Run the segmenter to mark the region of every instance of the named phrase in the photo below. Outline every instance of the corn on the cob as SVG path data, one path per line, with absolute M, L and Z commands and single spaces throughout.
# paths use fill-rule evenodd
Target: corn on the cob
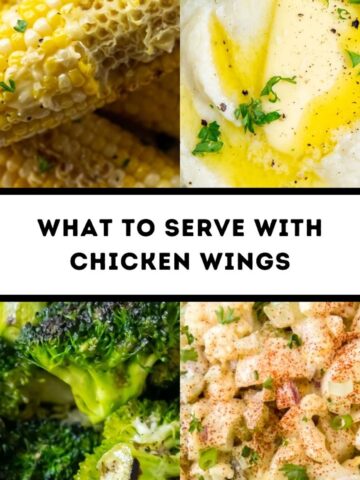
M 172 51 L 178 35 L 179 0 L 18 0 L 17 4 L 1 9 L 0 39 L 0 147 L 47 129 L 92 110 L 114 99 L 119 91 L 127 88 L 136 75 L 138 62 L 150 62 L 162 53 Z
M 179 186 L 178 163 L 153 147 L 141 144 L 137 138 L 105 119 L 91 113 L 78 121 L 71 122 L 0 150 L 0 187 L 175 187 Z
M 165 133 L 175 138 L 179 138 L 179 119 L 180 115 L 179 110 L 179 69 L 156 81 L 126 96 L 124 100 L 118 101 L 106 107 L 107 111 L 136 123 L 154 131 Z

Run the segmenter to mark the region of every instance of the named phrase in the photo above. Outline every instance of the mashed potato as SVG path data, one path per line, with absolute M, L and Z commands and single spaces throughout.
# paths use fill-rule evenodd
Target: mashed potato
M 182 172 L 184 185 L 191 186 L 281 187 L 286 186 L 360 186 L 360 30 L 359 26 L 360 6 L 347 0 L 230 0 L 183 0 L 182 11 Z M 217 145 L 214 152 L 192 153 L 201 140 L 198 132 L 212 124 L 218 126 Z M 275 119 L 254 123 L 252 133 L 245 112 L 251 113 L 251 102 L 256 102 L 263 114 L 275 113 Z M 240 115 L 239 104 L 246 108 Z

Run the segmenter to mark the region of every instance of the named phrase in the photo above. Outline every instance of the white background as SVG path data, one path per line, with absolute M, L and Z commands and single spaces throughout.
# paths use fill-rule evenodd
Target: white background
M 360 208 L 360 195 L 215 195 L 183 195 L 0 195 L 0 295 L 232 295 L 360 295 L 359 275 L 360 271 L 360 223 L 358 219 Z M 137 253 L 143 251 L 191 252 L 191 271 L 108 271 L 73 271 L 68 260 L 75 251 L 90 252 L 109 251 L 123 253 L 129 251 Z M 210 252 L 224 251 L 259 253 L 265 251 L 275 254 L 282 251 L 290 254 L 291 268 L 285 272 L 273 268 L 268 271 L 253 270 L 233 271 L 205 271 L 198 255 L 199 251 Z M 216 234 L 213 238 L 179 237 L 172 238 L 165 236 L 163 226 L 167 218 L 205 218 L 212 219 L 245 218 L 245 237 L 233 238 L 230 233 L 223 238 Z M 90 218 L 95 222 L 100 218 L 112 218 L 114 222 L 110 229 L 110 237 L 43 237 L 37 223 L 37 218 L 63 218 L 85 220 Z M 253 221 L 254 218 L 296 218 L 323 219 L 323 237 L 258 237 Z M 128 238 L 122 233 L 121 218 L 151 218 L 157 223 L 157 232 L 151 237 L 145 238 L 136 234 Z

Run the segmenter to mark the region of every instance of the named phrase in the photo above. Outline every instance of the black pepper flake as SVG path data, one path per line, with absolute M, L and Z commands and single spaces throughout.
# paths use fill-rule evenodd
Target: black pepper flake
M 202 119 L 201 121 L 201 125 L 205 127 L 209 124 L 208 123 L 206 120 Z
M 359 19 L 357 19 L 352 22 L 352 27 L 355 27 L 353 28 L 358 29 L 360 24 Z
M 336 29 L 334 28 L 333 27 L 330 31 L 335 34 L 336 34 Z
M 225 112 L 227 109 L 227 105 L 225 103 L 221 103 L 219 106 L 219 109 L 223 112 Z
M 245 96 L 247 96 L 249 94 L 248 90 L 242 90 L 242 94 Z

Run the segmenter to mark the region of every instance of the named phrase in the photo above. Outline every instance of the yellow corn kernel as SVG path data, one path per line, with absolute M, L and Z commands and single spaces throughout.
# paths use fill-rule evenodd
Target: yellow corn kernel
M 60 34 L 55 34 L 53 37 L 53 39 L 58 49 L 62 49 L 67 47 L 70 43 L 70 39 L 67 34 L 62 34 L 58 33 Z
M 85 82 L 85 78 L 83 76 L 77 69 L 70 70 L 68 74 L 73 86 L 75 87 L 79 87 L 83 86 Z
M 65 21 L 61 13 L 56 10 L 52 10 L 48 13 L 47 18 L 47 20 L 49 24 L 54 30 L 58 28 L 62 28 L 65 24 Z
M 23 57 L 23 52 L 19 51 L 15 51 L 9 55 L 8 60 L 8 65 L 11 66 L 20 66 L 21 64 L 21 60 Z
M 18 51 L 27 49 L 26 48 L 25 42 L 24 39 L 24 33 L 19 32 L 15 32 L 11 37 L 11 42 L 13 49 L 13 50 Z
M 58 84 L 57 78 L 53 76 L 44 76 L 42 83 L 43 87 L 47 90 L 54 90 L 57 88 Z
M 7 67 L 8 63 L 7 65 L 7 60 L 5 56 L 0 54 L 0 71 L 4 71 Z
M 55 42 L 54 41 L 53 37 L 47 37 L 42 41 L 41 45 L 41 49 L 46 55 L 50 55 L 54 54 L 57 50 L 58 48 Z
M 78 66 L 81 72 L 82 73 L 87 77 L 88 77 L 92 76 L 94 72 L 94 68 L 91 64 L 83 62 L 84 61 L 79 61 L 78 64 Z
M 0 150 L 0 186 L 13 187 L 126 187 L 142 186 L 140 187 L 178 186 L 178 164 L 162 152 L 150 146 L 144 146 L 135 136 L 97 115 L 92 114 L 84 117 L 79 123 L 68 123 L 42 134 Z M 162 172 L 168 173 L 165 177 Z
M 60 74 L 63 70 L 63 67 L 61 63 L 59 62 L 54 58 L 48 58 L 45 62 L 44 67 L 46 74 L 51 75 L 56 75 Z
M 84 92 L 87 93 L 85 94 L 90 96 L 97 95 L 99 92 L 99 86 L 98 82 L 94 79 L 89 79 L 84 86 Z

